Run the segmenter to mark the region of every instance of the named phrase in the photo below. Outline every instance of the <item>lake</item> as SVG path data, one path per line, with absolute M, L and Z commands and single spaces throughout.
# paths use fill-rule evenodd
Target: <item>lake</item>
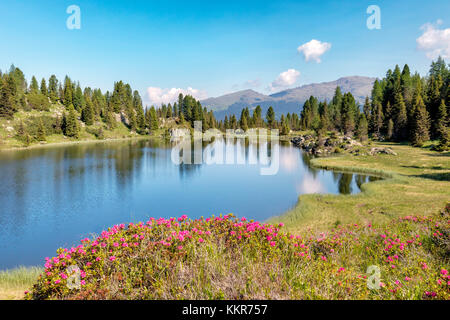
M 0 152 L 0 270 L 23 265 L 43 265 L 45 257 L 54 257 L 57 248 L 79 244 L 79 240 L 119 223 L 146 221 L 151 217 L 177 217 L 185 214 L 192 218 L 231 213 L 241 217 L 263 221 L 274 215 L 278 215 L 294 207 L 300 194 L 311 193 L 351 194 L 359 192 L 361 184 L 375 178 L 361 175 L 343 174 L 309 168 L 309 156 L 287 143 L 279 143 L 279 168 L 275 175 L 260 175 L 261 166 L 247 161 L 243 164 L 177 164 L 172 161 L 172 143 L 155 140 L 130 140 L 118 142 L 90 143 Z M 246 161 L 254 155 L 256 148 L 252 148 L 252 144 L 238 144 Z M 207 148 L 224 142 L 218 140 L 200 147 Z

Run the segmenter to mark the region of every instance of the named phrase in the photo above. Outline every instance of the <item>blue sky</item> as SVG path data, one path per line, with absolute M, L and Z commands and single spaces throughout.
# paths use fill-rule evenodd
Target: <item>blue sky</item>
M 412 69 L 425 75 L 431 61 L 429 51 L 443 45 L 443 54 L 448 53 L 449 39 L 444 30 L 449 27 L 450 0 L 346 1 L 179 1 L 86 1 L 82 0 L 60 1 L 36 1 L 0 1 L 0 35 L 2 42 L 0 49 L 0 69 L 5 70 L 12 63 L 21 68 L 29 80 L 33 74 L 39 79 L 55 73 L 60 80 L 67 74 L 83 86 L 99 87 L 103 90 L 111 90 L 115 80 L 123 80 L 139 91 L 148 103 L 147 87 L 161 88 L 156 94 L 164 94 L 169 88 L 193 88 L 198 96 L 215 96 L 241 89 L 251 88 L 268 94 L 270 85 L 284 72 L 291 69 L 297 71 L 285 87 L 292 87 L 314 82 L 331 81 L 343 76 L 356 75 L 382 77 L 388 68 L 408 63 Z M 330 44 L 331 48 L 320 57 L 321 62 L 307 61 L 297 48 L 313 39 Z M 381 30 L 369 30 L 365 24 L 369 15 L 365 12 L 369 5 L 379 5 L 381 12 Z M 79 6 L 81 11 L 81 30 L 68 30 L 66 8 L 73 4 Z M 417 39 L 427 31 L 420 27 L 431 22 L 427 36 L 435 37 L 433 47 L 418 49 Z

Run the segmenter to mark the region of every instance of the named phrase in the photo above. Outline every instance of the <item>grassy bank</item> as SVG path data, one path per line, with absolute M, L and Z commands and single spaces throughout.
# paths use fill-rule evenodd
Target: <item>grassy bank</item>
M 391 147 L 398 155 L 355 156 L 348 154 L 327 158 L 316 158 L 311 161 L 312 167 L 346 172 L 354 172 L 383 176 L 387 179 L 362 185 L 362 192 L 354 195 L 321 195 L 317 194 L 301 195 L 295 208 L 281 216 L 270 219 L 269 222 L 274 223 L 284 222 L 289 231 L 298 233 L 310 229 L 315 231 L 320 230 L 326 231 L 341 224 L 374 222 L 379 223 L 385 223 L 394 218 L 413 214 L 426 215 L 432 214 L 444 206 L 450 199 L 450 152 L 440 153 L 424 149 L 414 148 L 410 146 L 392 143 L 375 143 L 374 146 Z
M 61 117 L 65 111 L 64 107 L 58 104 L 53 104 L 48 111 L 39 111 L 35 110 L 27 111 L 22 110 L 15 113 L 13 119 L 8 119 L 0 118 L 0 150 L 11 150 L 25 148 L 37 147 L 51 145 L 69 144 L 89 142 L 93 142 L 117 140 L 143 137 L 147 137 L 132 132 L 121 122 L 117 122 L 114 128 L 108 130 L 103 122 L 97 121 L 94 125 L 87 127 L 79 120 L 80 129 L 78 139 L 66 137 L 61 133 L 54 133 L 47 128 L 47 134 L 44 141 L 38 141 L 33 138 L 28 143 L 17 133 L 21 123 L 28 124 L 28 127 L 37 127 L 32 124 L 38 120 L 35 119 L 44 119 L 47 127 L 51 127 L 55 123 L 57 116 Z M 162 132 L 157 131 L 154 135 L 158 135 Z M 98 134 L 101 130 L 101 135 Z
M 32 286 L 37 280 L 39 276 L 43 271 L 43 267 L 20 267 L 15 269 L 3 271 L 0 271 L 0 300 L 5 300 L 20 299 L 24 297 L 24 291 Z

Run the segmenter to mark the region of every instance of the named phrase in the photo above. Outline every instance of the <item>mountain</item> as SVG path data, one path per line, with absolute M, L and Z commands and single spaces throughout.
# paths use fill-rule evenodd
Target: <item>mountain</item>
M 242 108 L 249 107 L 251 110 L 260 104 L 264 114 L 270 105 L 278 115 L 289 113 L 300 113 L 304 103 L 311 95 L 316 97 L 320 100 L 331 100 L 337 86 L 341 87 L 342 92 L 351 92 L 355 97 L 356 101 L 362 105 L 366 96 L 370 96 L 373 84 L 376 78 L 357 76 L 344 77 L 334 81 L 310 84 L 286 90 L 269 95 L 265 95 L 252 90 L 244 90 L 214 98 L 209 98 L 201 101 L 202 105 L 214 111 L 215 115 L 217 119 L 222 119 L 227 115 L 234 114 L 239 117 Z

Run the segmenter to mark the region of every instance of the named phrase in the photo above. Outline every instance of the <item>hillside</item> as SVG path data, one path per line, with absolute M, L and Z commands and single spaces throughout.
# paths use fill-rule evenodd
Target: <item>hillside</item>
M 209 98 L 201 101 L 202 105 L 214 111 L 215 115 L 218 120 L 223 119 L 225 115 L 240 114 L 242 108 L 248 107 L 253 108 L 260 104 L 264 113 L 270 105 L 273 107 L 278 115 L 285 113 L 291 112 L 299 113 L 304 103 L 311 95 L 316 97 L 320 100 L 331 100 L 337 86 L 340 86 L 343 92 L 351 92 L 355 97 L 356 101 L 362 104 L 366 96 L 370 95 L 375 78 L 356 76 L 350 76 L 348 77 L 343 77 L 335 81 L 309 84 L 294 88 L 285 90 L 271 95 L 265 95 L 252 90 L 244 90 L 214 98 Z

